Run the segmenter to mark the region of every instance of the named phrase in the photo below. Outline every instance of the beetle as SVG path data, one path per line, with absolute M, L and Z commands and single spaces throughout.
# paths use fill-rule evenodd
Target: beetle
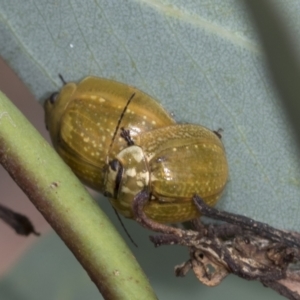
M 160 223 L 174 223 L 187 221 L 197 218 L 200 214 L 193 201 L 193 197 L 196 193 L 208 204 L 213 206 L 220 197 L 228 179 L 228 166 L 224 148 L 221 140 L 216 133 L 202 126 L 190 124 L 177 124 L 145 132 L 137 137 L 135 141 L 131 140 L 129 130 L 122 133 L 128 143 L 128 147 L 119 152 L 114 159 L 108 163 L 105 181 L 105 195 L 111 198 L 110 200 L 115 209 L 126 217 L 131 218 L 137 218 L 134 208 L 136 199 L 147 200 L 143 206 L 143 211 L 148 219 Z M 155 227 L 147 226 L 152 230 Z
M 199 194 L 209 205 L 214 205 L 221 195 L 226 183 L 228 175 L 228 166 L 223 145 L 216 133 L 202 126 L 187 124 L 176 124 L 172 117 L 152 98 L 146 94 L 130 86 L 110 80 L 96 77 L 88 77 L 77 83 L 66 83 L 59 93 L 55 93 L 44 103 L 46 125 L 50 133 L 53 145 L 59 154 L 85 184 L 107 195 L 115 209 L 126 217 L 135 219 L 134 206 L 134 201 L 141 193 L 147 201 L 143 208 L 146 214 L 150 219 L 160 223 L 181 222 L 195 218 L 200 215 L 192 201 L 193 194 Z
M 54 93 L 44 103 L 46 128 L 48 128 L 54 148 L 84 184 L 103 193 L 104 187 L 104 175 L 103 170 L 108 161 L 114 157 L 123 149 L 127 147 L 126 141 L 119 136 L 119 132 L 114 131 L 119 127 L 125 127 L 129 130 L 133 140 L 147 131 L 174 124 L 174 120 L 166 110 L 154 99 L 141 91 L 131 86 L 107 79 L 90 76 L 84 79 L 77 84 L 73 82 L 67 83 L 62 79 L 65 84 L 59 93 Z

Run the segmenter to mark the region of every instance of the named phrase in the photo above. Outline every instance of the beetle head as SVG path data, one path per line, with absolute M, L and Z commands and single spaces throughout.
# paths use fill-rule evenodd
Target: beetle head
M 143 151 L 141 147 L 135 145 L 126 148 L 121 151 L 116 157 L 116 158 L 109 163 L 105 181 L 105 195 L 111 198 L 122 201 L 132 201 L 135 195 L 144 189 L 149 186 L 149 171 L 147 165 L 146 159 Z

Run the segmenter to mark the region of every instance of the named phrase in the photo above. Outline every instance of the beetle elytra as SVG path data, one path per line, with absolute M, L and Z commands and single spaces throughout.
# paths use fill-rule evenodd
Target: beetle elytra
M 117 134 L 116 138 L 111 146 L 113 136 L 119 121 L 119 125 L 128 129 L 133 139 L 147 131 L 174 124 L 176 123 L 171 116 L 166 112 L 162 106 L 149 96 L 135 88 L 125 84 L 106 79 L 94 77 L 87 77 L 77 84 L 72 82 L 65 84 L 59 93 L 56 93 L 56 99 L 52 96 L 44 103 L 46 124 L 50 134 L 52 142 L 56 150 L 59 154 L 81 180 L 87 185 L 103 193 L 103 186 L 104 178 L 103 169 L 107 162 L 123 149 L 127 147 L 126 141 Z M 135 94 L 121 120 L 120 117 L 128 101 Z
M 149 200 L 144 207 L 144 211 L 147 217 L 160 223 L 182 222 L 196 218 L 200 215 L 191 198 L 196 194 L 200 195 L 203 200 L 210 205 L 214 205 L 221 195 L 228 179 L 228 166 L 223 145 L 219 137 L 213 132 L 204 127 L 190 124 L 177 124 L 146 132 L 138 136 L 134 144 L 122 150 L 109 164 L 105 182 L 105 194 L 110 196 L 114 208 L 126 217 L 133 218 L 133 206 L 134 197 L 143 191 L 147 191 L 149 195 Z

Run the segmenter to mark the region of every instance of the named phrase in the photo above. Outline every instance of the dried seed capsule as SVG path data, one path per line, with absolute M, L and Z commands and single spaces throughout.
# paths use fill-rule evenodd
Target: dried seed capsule
M 73 83 L 68 83 L 64 85 L 60 92 L 52 95 L 45 103 L 45 113 L 46 125 L 50 133 L 53 144 L 56 150 L 64 160 L 72 169 L 79 178 L 87 185 L 99 191 L 103 192 L 103 183 L 104 179 L 103 169 L 107 162 L 117 155 L 122 149 L 127 147 L 126 141 L 117 133 L 116 138 L 111 146 L 113 136 L 119 122 L 120 128 L 124 127 L 129 130 L 132 138 L 135 142 L 136 137 L 147 131 L 174 124 L 175 122 L 169 114 L 164 110 L 162 106 L 149 96 L 133 87 L 117 82 L 111 80 L 94 77 L 88 77 L 77 84 Z M 134 93 L 134 96 L 121 119 L 124 108 Z
M 129 218 L 133 218 L 132 204 L 135 196 L 145 189 L 152 195 L 143 210 L 150 219 L 162 223 L 182 222 L 196 218 L 200 215 L 192 200 L 193 195 L 198 194 L 208 205 L 214 205 L 219 198 L 226 184 L 228 176 L 228 167 L 223 145 L 219 137 L 213 132 L 202 126 L 187 124 L 178 124 L 146 132 L 137 137 L 135 144 L 124 149 L 109 164 L 105 182 L 105 195 L 110 195 L 112 204 L 120 213 Z

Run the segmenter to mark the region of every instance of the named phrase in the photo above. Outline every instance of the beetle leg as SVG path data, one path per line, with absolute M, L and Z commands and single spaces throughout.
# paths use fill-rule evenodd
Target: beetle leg
M 222 139 L 222 134 L 220 134 L 224 131 L 223 130 L 222 128 L 217 129 L 219 130 L 213 131 L 219 138 L 220 139 Z
M 162 233 L 167 234 L 172 234 L 178 236 L 182 236 L 184 232 L 183 230 L 166 225 L 158 223 L 148 218 L 144 212 L 144 208 L 145 204 L 149 201 L 150 195 L 149 191 L 144 190 L 140 192 L 134 197 L 133 204 L 133 209 L 134 219 L 144 227 L 151 230 Z
M 130 146 L 134 145 L 134 141 L 132 139 L 130 135 L 130 130 L 128 130 L 123 127 L 121 128 L 121 132 L 120 136 L 126 141 L 128 146 Z
M 197 195 L 193 196 L 193 200 L 200 213 L 203 215 L 216 220 L 222 221 L 239 226 L 244 229 L 255 233 L 262 237 L 269 239 L 275 242 L 284 242 L 288 246 L 294 247 L 295 246 L 300 247 L 300 243 L 299 238 L 292 233 L 289 233 L 285 231 L 279 230 L 265 223 L 259 222 L 247 217 L 219 210 L 215 208 L 209 206 Z

